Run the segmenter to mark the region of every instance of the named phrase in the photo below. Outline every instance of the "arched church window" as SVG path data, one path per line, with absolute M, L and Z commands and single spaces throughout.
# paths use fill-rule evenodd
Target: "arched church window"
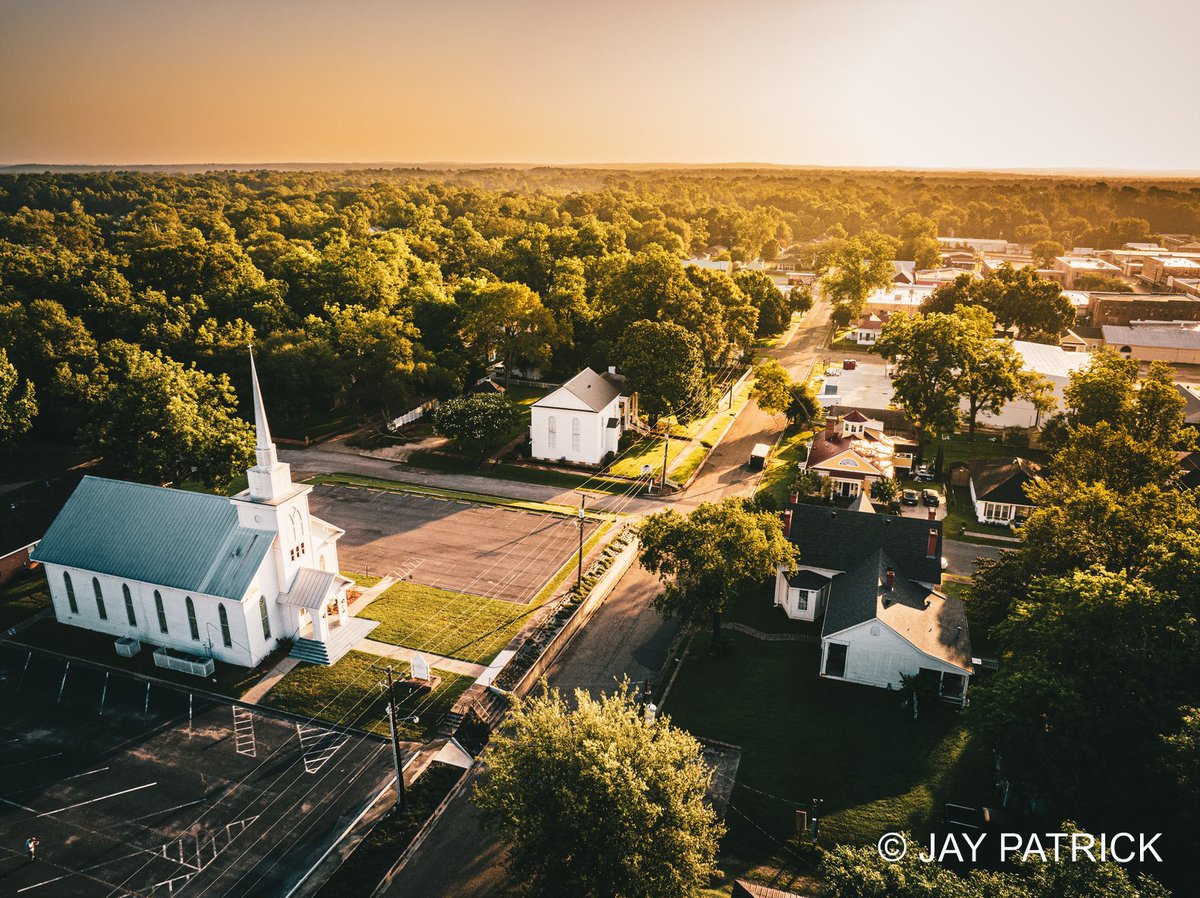
M 79 610 L 75 594 L 71 577 L 69 572 L 64 571 L 63 578 L 70 610 L 72 614 L 78 614 Z
M 137 627 L 137 622 L 134 605 L 130 590 L 128 584 L 122 583 L 122 591 L 129 625 L 133 627 Z
M 223 604 L 219 604 L 218 607 L 219 620 L 222 638 L 223 643 L 225 647 L 232 647 L 232 641 L 229 621 L 226 609 Z
M 98 613 L 101 620 L 107 620 L 107 613 L 103 594 L 101 586 L 97 578 L 93 576 L 93 587 Z
M 191 596 L 185 597 L 185 604 L 191 638 L 196 641 L 199 641 L 200 637 L 197 619 L 194 604 Z

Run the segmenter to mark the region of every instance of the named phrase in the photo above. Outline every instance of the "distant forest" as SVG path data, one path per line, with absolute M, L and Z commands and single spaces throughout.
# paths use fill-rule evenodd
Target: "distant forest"
M 0 177 L 0 345 L 17 384 L 32 383 L 37 405 L 33 435 L 97 442 L 123 388 L 144 378 L 185 385 L 206 403 L 232 403 L 235 389 L 243 416 L 248 412 L 246 344 L 253 343 L 278 432 L 300 437 L 334 416 L 395 414 L 426 398 L 454 396 L 485 372 L 490 357 L 562 378 L 584 364 L 608 365 L 615 340 L 634 322 L 649 318 L 678 322 L 698 337 L 711 367 L 787 319 L 760 279 L 682 267 L 681 258 L 719 246 L 735 260 L 770 259 L 797 243 L 825 245 L 862 233 L 903 234 L 905 216 L 933 220 L 938 234 L 1109 247 L 1163 233 L 1200 233 L 1200 185 L 1195 182 L 835 171 L 482 169 L 282 172 L 20 174 Z

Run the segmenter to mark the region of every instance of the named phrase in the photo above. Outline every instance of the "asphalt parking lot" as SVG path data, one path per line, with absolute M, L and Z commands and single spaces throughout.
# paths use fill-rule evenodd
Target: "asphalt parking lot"
M 343 570 L 379 576 L 391 575 L 447 590 L 524 603 L 530 601 L 578 548 L 578 522 L 574 518 L 438 498 L 418 494 L 391 492 L 352 487 L 317 485 L 309 496 L 312 513 L 347 532 L 338 542 L 339 562 Z M 585 541 L 600 524 L 590 520 L 585 523 Z
M 285 897 L 391 778 L 391 760 L 386 741 L 349 731 L 297 726 L 295 719 L 234 710 L 233 706 L 114 673 L 5 645 L 0 647 L 0 879 L 0 893 L 31 898 L 186 895 L 190 898 Z M 40 840 L 37 862 L 28 862 L 23 846 L 31 835 Z

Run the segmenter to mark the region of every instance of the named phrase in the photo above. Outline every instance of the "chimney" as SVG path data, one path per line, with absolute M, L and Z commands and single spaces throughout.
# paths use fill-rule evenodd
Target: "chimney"
M 895 571 L 891 568 L 887 568 L 885 576 L 885 587 L 887 591 L 891 591 L 893 589 L 895 580 Z
M 839 420 L 838 416 L 826 416 L 825 435 L 826 439 L 832 439 L 837 435 Z
M 789 499 L 790 504 L 798 504 L 799 496 L 799 491 L 795 489 L 791 491 Z
M 930 527 L 928 532 L 927 551 L 927 557 L 937 557 L 938 535 L 938 529 L 934 527 Z
M 932 521 L 936 521 L 936 509 L 931 506 L 928 510 L 928 520 Z
M 781 512 L 783 534 L 785 537 L 789 537 L 791 532 L 793 511 L 789 509 Z

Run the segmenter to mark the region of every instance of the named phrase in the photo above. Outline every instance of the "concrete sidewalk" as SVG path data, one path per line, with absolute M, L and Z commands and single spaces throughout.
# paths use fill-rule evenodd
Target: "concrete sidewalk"
M 419 650 L 432 668 L 477 678 L 487 669 L 485 665 L 465 661 L 411 648 L 391 644 L 368 639 L 364 639 L 355 646 L 356 650 L 408 663 Z

